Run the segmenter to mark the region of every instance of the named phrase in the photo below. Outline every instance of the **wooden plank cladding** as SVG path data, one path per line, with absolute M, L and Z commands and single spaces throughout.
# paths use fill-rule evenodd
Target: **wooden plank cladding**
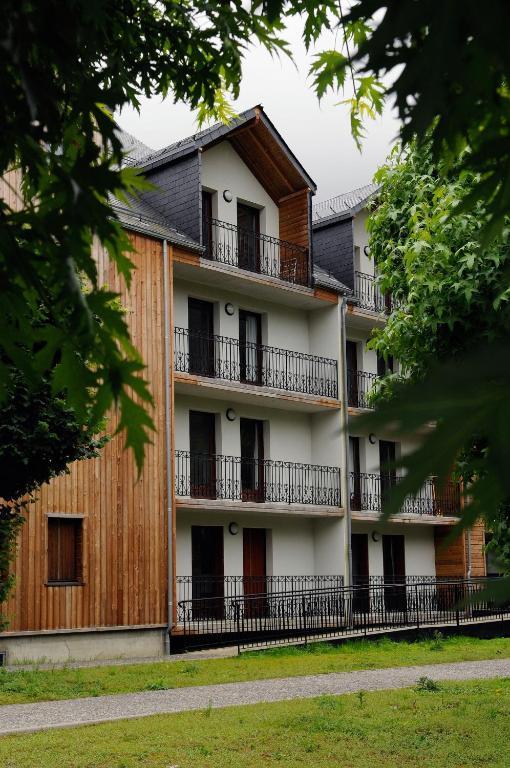
M 465 578 L 468 574 L 468 552 L 470 548 L 471 565 L 471 577 L 485 577 L 486 569 L 484 548 L 485 530 L 483 521 L 477 521 L 471 529 L 470 534 L 466 532 L 457 537 L 453 542 L 445 543 L 451 532 L 450 527 L 435 528 L 435 550 L 436 574 L 438 578 L 457 577 Z M 468 541 L 470 535 L 470 547 Z
M 309 238 L 309 191 L 305 189 L 283 199 L 278 203 L 279 209 L 279 239 L 300 246 L 307 249 L 303 252 L 292 249 L 280 248 L 280 267 L 283 274 L 292 273 L 292 269 L 299 270 L 299 274 L 307 274 L 308 270 Z M 297 258 L 301 263 L 295 264 Z
M 129 293 L 103 251 L 98 248 L 97 257 L 101 282 L 121 294 L 133 340 L 147 365 L 145 376 L 149 380 L 155 401 L 153 416 L 157 431 L 147 449 L 143 472 L 138 480 L 132 453 L 123 449 L 123 436 L 116 436 L 104 447 L 99 458 L 75 463 L 69 475 L 62 476 L 41 488 L 36 503 L 30 507 L 21 533 L 15 569 L 17 584 L 6 606 L 10 631 L 24 631 L 142 625 L 166 624 L 167 547 L 165 471 L 163 300 L 163 272 L 162 245 L 159 241 L 140 235 L 130 235 L 136 251 L 130 256 L 137 267 Z M 54 515 L 81 519 L 80 544 L 82 561 L 76 564 L 74 573 L 84 584 L 48 585 L 48 522 Z M 117 425 L 115 412 L 110 419 L 109 432 L 113 434 Z M 56 568 L 54 542 L 49 570 Z M 67 575 L 74 575 L 68 563 Z
M 298 193 L 282 200 L 278 203 L 279 209 L 279 235 L 280 239 L 296 244 L 308 249 L 309 247 L 309 209 L 308 205 L 309 193 L 306 188 Z
M 485 528 L 483 520 L 478 520 L 473 526 L 471 530 L 471 575 L 474 577 L 484 577 L 486 573 L 485 544 Z
M 450 526 L 443 528 L 435 527 L 435 557 L 436 575 L 438 578 L 465 577 L 466 573 L 466 558 L 465 537 L 461 535 L 451 542 L 446 543 L 451 531 Z

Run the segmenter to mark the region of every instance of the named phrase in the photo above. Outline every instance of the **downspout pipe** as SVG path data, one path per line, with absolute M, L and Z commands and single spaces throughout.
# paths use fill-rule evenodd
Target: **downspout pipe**
M 339 373 L 339 382 L 341 406 L 340 412 L 341 416 L 341 434 L 343 461 L 343 468 L 341 472 L 341 494 L 344 510 L 344 586 L 348 588 L 352 586 L 351 516 L 349 479 L 350 475 L 350 459 L 348 425 L 348 398 L 347 375 L 346 328 L 347 298 L 343 295 L 340 310 L 340 349 L 341 367 Z
M 167 240 L 163 238 L 163 292 L 164 314 L 164 360 L 165 408 L 165 444 L 166 466 L 166 484 L 167 506 L 166 512 L 167 520 L 167 546 L 168 550 L 167 559 L 167 628 L 164 645 L 166 655 L 170 655 L 171 650 L 170 639 L 173 620 L 173 550 L 172 479 L 171 473 L 172 469 L 171 445 L 171 413 L 170 348 L 170 271 Z

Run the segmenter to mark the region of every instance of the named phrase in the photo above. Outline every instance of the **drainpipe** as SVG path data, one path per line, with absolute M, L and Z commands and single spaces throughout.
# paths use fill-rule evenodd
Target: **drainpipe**
M 471 532 L 471 528 L 469 528 L 467 532 L 467 579 L 471 581 L 472 575 L 472 553 Z
M 344 519 L 344 587 L 352 587 L 351 518 L 349 481 L 350 473 L 349 439 L 348 428 L 348 399 L 347 376 L 346 329 L 347 298 L 343 295 L 341 304 L 340 331 L 340 350 L 341 366 L 339 378 L 341 409 L 341 434 L 343 458 L 343 472 L 341 469 L 341 495 L 345 512 Z
M 163 287 L 164 309 L 164 363 L 165 371 L 164 375 L 165 391 L 165 452 L 166 456 L 167 528 L 167 545 L 168 549 L 167 570 L 167 590 L 168 596 L 167 613 L 167 631 L 165 637 L 165 653 L 170 656 L 170 636 L 173 620 L 173 546 L 172 533 L 173 529 L 172 506 L 171 446 L 171 406 L 170 373 L 170 291 L 169 283 L 170 277 L 168 255 L 168 245 L 167 240 L 163 238 L 163 258 L 164 278 Z

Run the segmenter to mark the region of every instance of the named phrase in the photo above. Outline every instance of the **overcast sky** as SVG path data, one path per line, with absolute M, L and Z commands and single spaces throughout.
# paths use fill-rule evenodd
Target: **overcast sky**
M 295 23 L 286 36 L 291 45 L 296 66 L 287 59 L 272 59 L 266 51 L 259 47 L 250 48 L 245 59 L 243 81 L 239 100 L 234 105 L 239 112 L 260 103 L 272 121 L 318 186 L 315 203 L 369 183 L 376 169 L 385 159 L 397 134 L 398 124 L 388 107 L 382 118 L 369 124 L 361 155 L 351 139 L 348 108 L 337 104 L 344 96 L 329 96 L 319 104 L 307 74 L 312 55 L 307 55 L 301 42 L 299 25 Z M 172 103 L 171 99 L 154 98 L 143 101 L 140 114 L 126 108 L 117 118 L 120 126 L 152 148 L 158 149 L 197 131 L 195 114 L 185 105 Z M 328 32 L 318 43 L 317 50 L 332 48 L 334 44 L 334 34 Z

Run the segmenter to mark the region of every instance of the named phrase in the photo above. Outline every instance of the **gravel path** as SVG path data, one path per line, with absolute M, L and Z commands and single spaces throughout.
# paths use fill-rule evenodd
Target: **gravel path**
M 421 675 L 436 680 L 484 679 L 510 676 L 510 659 L 493 660 L 418 666 L 328 674 L 184 688 L 30 704 L 9 705 L 0 707 L 0 734 L 19 733 L 142 717 L 163 713 L 172 713 L 206 708 L 210 706 L 214 708 L 313 697 L 323 694 L 342 694 L 365 690 L 393 689 L 413 686 Z

